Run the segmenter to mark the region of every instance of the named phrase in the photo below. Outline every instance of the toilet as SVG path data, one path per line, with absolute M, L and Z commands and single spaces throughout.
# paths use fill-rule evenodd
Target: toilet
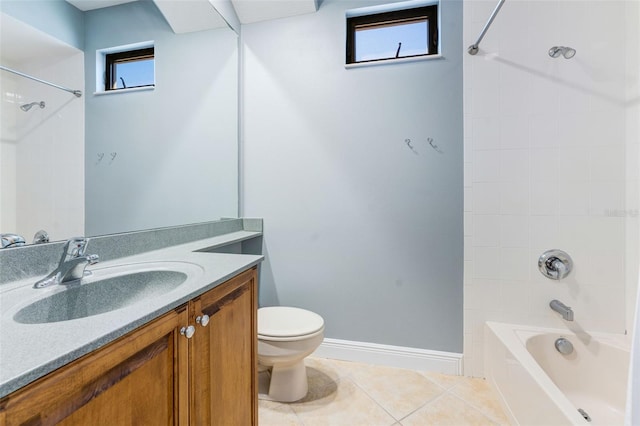
M 268 395 L 261 394 L 259 398 L 282 402 L 291 402 L 299 400 L 307 396 L 308 386 L 304 358 L 313 353 L 323 341 L 324 321 L 320 315 L 304 309 L 278 306 L 258 308 L 258 362 L 260 370 L 270 370 L 270 380 L 268 386 Z

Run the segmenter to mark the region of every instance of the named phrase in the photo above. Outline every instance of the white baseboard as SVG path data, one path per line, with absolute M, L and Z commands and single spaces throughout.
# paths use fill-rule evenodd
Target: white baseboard
M 462 360 L 463 354 L 455 353 L 379 344 L 326 338 L 312 356 L 380 365 L 417 370 L 435 372 L 454 375 L 463 375 Z

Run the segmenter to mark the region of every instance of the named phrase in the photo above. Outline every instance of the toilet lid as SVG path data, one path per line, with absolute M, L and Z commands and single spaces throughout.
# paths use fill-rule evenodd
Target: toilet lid
M 321 316 L 313 312 L 298 308 L 277 306 L 279 307 L 266 307 L 258 309 L 258 335 L 272 337 L 290 337 L 307 335 L 312 334 L 320 330 L 324 327 L 324 321 Z

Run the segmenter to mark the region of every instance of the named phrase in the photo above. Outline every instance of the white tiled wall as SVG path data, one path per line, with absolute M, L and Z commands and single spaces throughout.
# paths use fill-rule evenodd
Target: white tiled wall
M 640 254 L 640 198 L 640 135 L 640 82 L 640 54 L 640 5 L 639 1 L 629 2 L 626 11 L 626 52 L 627 60 L 625 72 L 627 76 L 626 87 L 626 118 L 625 129 L 626 151 L 626 190 L 625 197 L 627 210 L 629 214 L 625 215 L 625 222 L 627 239 L 626 250 L 626 315 L 627 331 L 632 334 L 632 328 L 639 325 L 633 324 L 636 305 L 640 268 L 639 264 Z
M 635 288 L 638 267 L 637 252 L 638 146 L 637 111 L 638 95 L 638 27 L 635 1 L 507 1 L 481 44 L 477 56 L 465 55 L 465 374 L 483 376 L 482 325 L 489 320 L 558 327 L 568 327 L 547 305 L 551 299 L 558 299 L 575 309 L 575 325 L 585 329 L 623 333 L 627 327 L 629 304 L 625 303 L 626 294 Z M 571 254 L 576 267 L 569 277 L 559 283 L 543 277 L 537 269 L 537 259 L 546 249 L 559 248 Z M 497 2 L 466 1 L 464 15 L 464 40 L 469 45 L 475 40 Z M 570 46 L 578 51 L 574 59 L 549 58 L 548 49 L 557 45 Z
M 3 71 L 0 75 L 1 105 L 2 117 L 0 131 L 0 183 L 3 187 L 0 205 L 0 232 L 11 232 L 21 234 L 29 243 L 38 230 L 45 229 L 53 241 L 84 234 L 84 98 L 78 98 L 67 92 Z M 84 54 L 79 50 L 67 47 L 64 55 L 38 54 L 27 60 L 3 64 L 17 70 L 59 85 L 84 90 Z M 24 113 L 18 106 L 35 101 L 44 101 L 46 106 L 42 109 L 37 106 Z
M 16 103 L 18 101 L 16 88 L 17 84 L 16 78 L 3 71 L 0 75 L 0 191 L 0 232 L 9 232 L 8 230 L 16 229 L 16 211 L 15 207 L 16 201 L 16 137 L 15 133 L 16 123 L 16 113 L 18 110 Z

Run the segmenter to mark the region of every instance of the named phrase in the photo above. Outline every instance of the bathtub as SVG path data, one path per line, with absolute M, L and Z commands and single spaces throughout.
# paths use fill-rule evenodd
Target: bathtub
M 591 334 L 566 330 L 545 329 L 511 324 L 487 322 L 485 326 L 485 375 L 497 391 L 513 424 L 522 425 L 624 425 L 624 419 L 630 348 L 629 340 L 623 335 Z M 554 343 L 560 336 L 568 339 L 574 346 L 573 354 L 563 355 L 556 350 Z

